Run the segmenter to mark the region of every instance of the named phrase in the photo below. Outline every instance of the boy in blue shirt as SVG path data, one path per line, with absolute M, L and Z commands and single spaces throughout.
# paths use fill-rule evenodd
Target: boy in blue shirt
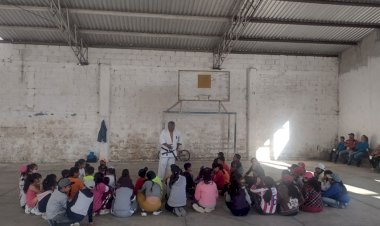
M 333 161 L 335 162 L 333 163 L 336 163 L 339 157 L 339 152 L 345 150 L 345 138 L 346 137 L 342 136 L 340 137 L 340 141 L 337 146 L 335 150 L 335 152 L 333 149 L 330 155 L 330 160 Z

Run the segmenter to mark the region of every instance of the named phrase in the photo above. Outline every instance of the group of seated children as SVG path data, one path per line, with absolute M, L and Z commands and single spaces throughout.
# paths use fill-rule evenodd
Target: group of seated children
M 81 159 L 71 169 L 62 171 L 62 178 L 57 181 L 56 175 L 50 174 L 40 183 L 42 177 L 38 172 L 38 166 L 34 164 L 20 167 L 21 175 L 19 184 L 20 190 L 20 204 L 27 214 L 41 215 L 52 225 L 78 225 L 87 215 L 90 225 L 93 221 L 93 216 L 102 215 L 109 213 L 117 217 L 131 217 L 140 207 L 142 217 L 151 213 L 158 216 L 161 212 L 162 200 L 166 197 L 165 209 L 177 216 L 186 216 L 186 207 L 189 200 L 195 212 L 206 213 L 212 212 L 216 207 L 218 196 L 224 196 L 226 205 L 234 216 L 246 216 L 252 208 L 260 214 L 267 215 L 278 213 L 285 216 L 295 215 L 301 210 L 309 212 L 319 212 L 323 210 L 324 205 L 339 208 L 344 208 L 348 205 L 349 199 L 346 188 L 337 174 L 325 169 L 324 164 L 318 164 L 314 173 L 306 171 L 304 163 L 294 164 L 287 170 L 282 171 L 281 179 L 277 184 L 270 176 L 265 176 L 265 172 L 256 158 L 252 158 L 250 168 L 244 173 L 239 154 L 235 154 L 234 158 L 230 166 L 226 164 L 224 154 L 220 152 L 211 167 L 201 167 L 198 177 L 194 180 L 190 162 L 184 165 L 185 171 L 175 164 L 171 165 L 171 175 L 163 180 L 156 176 L 155 172 L 149 171 L 146 167 L 138 171 L 138 178 L 135 184 L 133 183 L 128 169 L 124 169 L 120 177 L 116 181 L 116 173 L 114 167 L 107 167 L 106 163 L 101 161 L 96 174 L 93 167 Z
M 339 159 L 343 159 L 343 163 L 350 165 L 355 163 L 357 167 L 361 167 L 363 157 L 369 156 L 370 161 L 374 169 L 379 169 L 380 155 L 380 147 L 371 153 L 369 153 L 370 151 L 368 138 L 365 134 L 361 136 L 360 142 L 355 139 L 355 135 L 352 133 L 349 134 L 349 139 L 345 140 L 345 136 L 341 136 L 336 148 L 333 149 L 330 154 L 330 161 L 337 163 Z

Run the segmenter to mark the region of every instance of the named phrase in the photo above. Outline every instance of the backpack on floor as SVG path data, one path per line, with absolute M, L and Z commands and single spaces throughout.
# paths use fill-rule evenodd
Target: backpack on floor
M 87 156 L 87 162 L 91 163 L 95 163 L 99 160 L 98 159 L 94 152 L 89 152 L 89 154 Z

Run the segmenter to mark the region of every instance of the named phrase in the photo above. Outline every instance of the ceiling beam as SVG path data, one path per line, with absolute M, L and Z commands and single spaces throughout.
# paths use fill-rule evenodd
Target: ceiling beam
M 288 43 L 295 43 L 312 44 L 316 44 L 335 45 L 357 45 L 357 42 L 340 40 L 326 40 L 314 39 L 294 38 L 273 38 L 249 37 L 242 37 L 238 39 L 239 41 L 258 42 L 269 42 Z
M 111 31 L 103 30 L 87 29 L 83 29 L 78 32 L 82 34 L 93 35 L 104 35 L 127 36 L 134 36 L 154 38 L 167 38 L 200 39 L 218 39 L 221 37 L 214 35 L 198 35 L 180 34 L 158 33 L 135 32 L 121 31 Z M 240 37 L 237 41 L 252 42 L 271 42 L 294 43 L 319 44 L 342 45 L 357 45 L 357 43 L 352 41 L 338 40 L 324 40 L 314 39 L 292 38 L 274 38 L 252 37 Z M 0 25 L 0 30 L 16 30 L 27 31 L 50 32 L 60 32 L 54 27 L 40 27 L 18 26 L 14 26 Z
M 369 29 L 378 29 L 380 28 L 380 24 L 378 23 L 357 23 L 353 22 L 335 21 L 314 20 L 294 19 L 289 19 L 267 18 L 262 18 L 252 17 L 248 20 L 252 23 L 258 23 L 279 24 L 296 25 L 317 26 L 339 27 L 364 28 Z
M 277 0 L 275 1 L 294 2 L 304 3 L 319 4 L 338 5 L 342 6 L 346 6 L 365 7 L 372 7 L 377 8 L 375 7 L 380 7 L 380 2 L 371 1 L 361 0 Z
M 129 49 L 148 50 L 171 51 L 180 51 L 197 52 L 212 53 L 212 49 L 197 49 L 175 48 L 154 48 L 126 46 L 114 45 L 91 44 L 87 45 L 92 48 L 102 48 Z M 303 56 L 324 57 L 338 57 L 340 54 L 327 54 L 309 53 L 285 52 L 260 51 L 232 51 L 231 54 L 248 54 L 259 55 L 257 54 L 264 55 L 278 55 L 299 56 Z M 68 46 L 68 43 L 59 43 L 53 42 L 49 43 L 45 42 L 29 41 L 14 41 L 2 40 L 0 43 L 12 44 L 35 45 L 59 46 Z

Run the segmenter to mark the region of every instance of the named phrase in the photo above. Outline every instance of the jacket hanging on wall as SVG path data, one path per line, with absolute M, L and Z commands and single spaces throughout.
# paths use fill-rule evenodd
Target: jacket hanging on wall
M 104 120 L 102 120 L 101 125 L 101 127 L 98 134 L 98 138 L 97 141 L 100 142 L 105 142 L 106 144 L 107 140 L 107 128 Z

